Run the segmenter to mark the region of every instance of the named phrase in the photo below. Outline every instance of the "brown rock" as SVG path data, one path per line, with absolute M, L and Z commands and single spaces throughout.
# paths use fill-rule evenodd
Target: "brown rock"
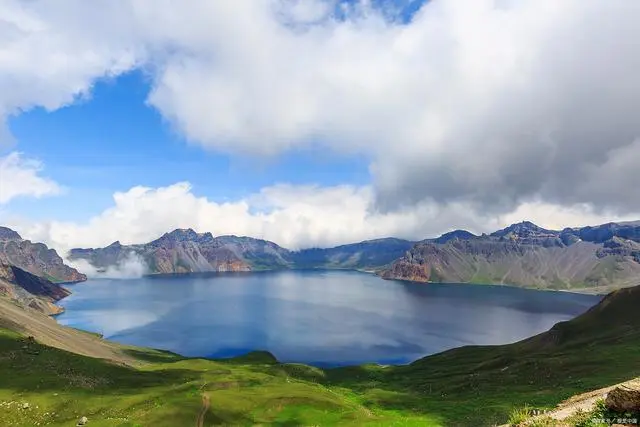
M 67 296 L 70 295 L 70 291 L 50 281 L 27 272 L 17 267 L 0 263 L 0 295 L 3 295 L 16 302 L 21 306 L 28 307 L 49 315 L 61 313 L 63 309 L 55 305 L 54 303 Z
M 608 393 L 605 403 L 606 407 L 611 410 L 619 413 L 632 412 L 640 412 L 640 387 L 634 386 L 624 386 L 617 387 Z
M 5 227 L 0 227 L 0 264 L 13 265 L 27 272 L 42 278 L 56 282 L 79 282 L 87 279 L 85 275 L 66 265 L 61 257 L 52 249 L 41 243 L 35 243 L 21 238 L 19 234 L 12 230 Z

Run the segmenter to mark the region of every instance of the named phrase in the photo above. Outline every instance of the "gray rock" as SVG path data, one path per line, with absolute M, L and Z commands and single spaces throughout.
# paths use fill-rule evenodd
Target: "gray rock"
M 605 401 L 606 408 L 619 413 L 632 412 L 640 412 L 640 387 L 619 386 L 609 392 Z

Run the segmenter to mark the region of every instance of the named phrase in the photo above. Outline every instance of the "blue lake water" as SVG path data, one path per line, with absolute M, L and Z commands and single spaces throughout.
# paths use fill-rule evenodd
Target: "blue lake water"
M 67 310 L 56 319 L 63 324 L 102 334 L 107 338 L 123 343 L 169 350 L 186 356 L 225 357 L 243 354 L 252 350 L 269 350 L 281 361 L 310 363 L 321 366 L 347 365 L 374 362 L 386 364 L 407 363 L 423 356 L 456 347 L 473 344 L 501 344 L 513 342 L 549 329 L 555 323 L 573 318 L 598 302 L 601 297 L 560 292 L 546 292 L 499 286 L 444 284 L 416 284 L 397 281 L 386 281 L 370 274 L 345 271 L 318 271 L 314 270 L 253 273 L 152 277 L 124 280 L 94 280 L 69 286 L 73 294 L 59 303 Z

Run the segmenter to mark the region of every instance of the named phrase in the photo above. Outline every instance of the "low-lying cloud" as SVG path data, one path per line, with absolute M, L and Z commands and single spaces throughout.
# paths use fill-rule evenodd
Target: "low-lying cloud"
M 65 262 L 79 271 L 85 274 L 90 278 L 107 279 L 125 279 L 140 278 L 149 272 L 148 266 L 139 255 L 132 251 L 127 255 L 125 259 L 121 260 L 118 264 L 109 266 L 105 269 L 99 269 L 94 266 L 88 261 L 84 259 L 78 259 L 72 260 L 66 259 Z

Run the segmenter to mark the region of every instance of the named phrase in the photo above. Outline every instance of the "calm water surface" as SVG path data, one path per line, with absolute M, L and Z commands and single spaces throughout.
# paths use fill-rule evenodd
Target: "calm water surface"
M 69 287 L 74 293 L 60 303 L 67 311 L 56 319 L 62 324 L 101 333 L 107 338 L 123 343 L 169 350 L 188 356 L 227 357 L 258 349 L 271 351 L 280 361 L 309 363 L 324 366 L 356 364 L 368 362 L 389 363 L 406 363 L 426 355 L 469 344 L 501 344 L 513 342 L 546 330 L 556 323 L 576 316 L 598 302 L 600 297 L 557 292 L 546 292 L 495 286 L 473 285 L 419 284 L 382 280 L 366 273 L 337 271 L 286 271 L 279 272 L 143 278 L 126 280 L 92 280 Z

